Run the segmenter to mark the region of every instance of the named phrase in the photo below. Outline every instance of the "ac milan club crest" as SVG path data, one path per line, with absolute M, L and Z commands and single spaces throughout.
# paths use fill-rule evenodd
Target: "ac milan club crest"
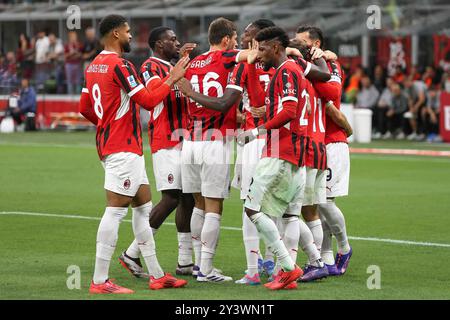
M 168 181 L 171 185 L 174 181 L 174 177 L 173 174 L 169 174 L 168 177 Z
M 126 179 L 124 182 L 124 189 L 127 190 L 130 188 L 131 184 L 131 183 L 130 179 Z

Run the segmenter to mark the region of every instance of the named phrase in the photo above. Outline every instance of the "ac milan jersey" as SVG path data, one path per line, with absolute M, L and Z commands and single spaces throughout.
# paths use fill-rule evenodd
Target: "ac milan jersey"
M 104 50 L 90 63 L 85 72 L 85 80 L 86 84 L 83 93 L 88 93 L 91 104 L 98 118 L 96 140 L 97 149 L 100 159 L 102 159 L 109 154 L 121 152 L 131 152 L 142 156 L 142 142 L 140 121 L 139 106 L 129 99 L 135 94 L 144 88 L 139 79 L 132 63 L 120 57 L 117 53 Z
M 219 51 L 209 51 L 198 56 L 191 61 L 185 76 L 191 83 L 195 91 L 210 97 L 221 97 L 223 94 L 234 67 L 238 60 L 239 50 Z M 228 129 L 236 130 L 236 106 L 231 107 L 225 114 L 218 111 L 212 110 L 204 107 L 192 100 L 189 100 L 189 120 L 188 129 L 190 134 L 190 138 L 195 141 L 200 140 L 214 140 L 216 137 L 213 132 L 219 130 L 223 137 L 225 137 Z
M 308 127 L 307 134 L 308 138 L 307 145 L 306 166 L 324 171 L 327 167 L 325 139 L 325 124 L 326 118 L 325 109 L 312 84 L 308 81 L 307 85 L 311 108 L 311 112 L 308 117 Z
M 283 102 L 292 101 L 297 104 L 297 109 L 296 118 L 292 120 L 277 130 L 269 130 L 267 134 L 267 142 L 263 152 L 263 157 L 272 157 L 282 159 L 300 167 L 304 166 L 305 162 L 307 123 L 307 103 L 309 103 L 306 85 L 307 81 L 298 65 L 293 60 L 288 59 L 277 68 L 275 73 L 269 84 L 266 94 L 266 117 L 268 121 L 274 118 L 283 108 Z
M 325 143 L 327 144 L 331 143 L 342 142 L 347 143 L 347 137 L 344 129 L 337 125 L 330 117 L 326 116 L 326 126 Z M 338 98 L 332 101 L 336 107 L 336 108 L 340 109 L 340 105 L 342 90 L 343 73 L 339 63 L 336 61 L 331 61 L 327 63 L 331 74 L 331 78 L 328 82 L 334 82 L 340 85 L 341 87 L 340 93 Z M 322 103 L 326 103 L 328 101 L 322 101 Z
M 187 100 L 178 89 L 179 88 L 175 85 L 171 88 L 171 92 L 155 109 L 150 112 L 150 118 L 148 126 L 149 132 L 149 138 L 152 154 L 161 149 L 167 149 L 175 146 L 183 139 L 182 129 L 187 127 Z M 141 80 L 147 86 L 153 79 L 163 79 L 169 75 L 172 65 L 168 62 L 155 57 L 151 57 L 142 64 L 140 71 Z
M 235 67 L 227 88 L 231 88 L 236 89 L 244 93 L 243 104 L 245 115 L 245 119 L 244 130 L 252 129 L 264 123 L 264 118 L 254 118 L 250 111 L 250 107 L 257 106 L 252 102 L 254 97 L 248 96 L 246 88 L 250 85 L 248 82 L 248 65 L 246 62 L 242 62 Z M 276 70 L 272 68 L 267 71 L 264 71 L 264 66 L 260 63 L 256 63 L 255 66 L 257 76 L 261 84 L 265 91 L 267 90 L 270 81 L 274 74 Z

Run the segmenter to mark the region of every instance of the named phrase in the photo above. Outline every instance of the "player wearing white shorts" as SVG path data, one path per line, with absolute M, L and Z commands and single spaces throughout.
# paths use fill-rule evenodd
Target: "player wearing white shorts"
M 143 156 L 139 109 L 138 104 L 151 111 L 169 93 L 171 86 L 184 75 L 188 58 L 181 59 L 161 87 L 150 94 L 140 81 L 132 64 L 121 57 L 124 52 L 129 52 L 131 39 L 130 30 L 126 18 L 119 15 L 107 15 L 100 23 L 99 27 L 105 49 L 89 65 L 85 73 L 86 85 L 81 94 L 79 110 L 82 115 L 97 126 L 96 144 L 98 153 L 105 171 L 105 185 L 107 205 L 99 226 L 97 236 L 95 268 L 89 292 L 93 294 L 133 294 L 133 290 L 118 286 L 109 279 L 109 266 L 117 242 L 120 223 L 127 214 L 130 204 L 133 212 L 132 222 L 134 234 L 137 240 L 150 275 L 149 288 L 155 290 L 172 287 L 182 287 L 188 283 L 184 280 L 179 280 L 163 272 L 157 260 L 154 240 L 148 221 L 148 217 L 152 207 L 151 195 Z
M 335 203 L 335 197 L 345 196 L 348 194 L 349 176 L 350 169 L 349 152 L 347 142 L 347 136 L 351 133 L 351 129 L 342 113 L 339 110 L 342 87 L 342 72 L 337 61 L 332 61 L 328 63 L 331 74 L 331 80 L 326 84 L 327 88 L 323 91 L 315 84 L 315 88 L 319 91 L 323 101 L 326 101 L 326 120 L 325 137 L 327 164 L 327 202 L 319 205 L 320 216 L 322 220 L 323 238 L 321 252 L 322 259 L 325 263 L 328 269 L 329 275 L 340 275 L 345 273 L 352 251 L 348 241 L 344 216 Z M 296 39 L 310 47 L 322 47 L 323 41 L 323 36 L 321 30 L 315 27 L 307 26 L 302 26 L 297 29 Z M 338 252 L 335 259 L 333 255 L 331 233 L 336 237 L 338 245 Z
M 182 194 L 181 171 L 181 149 L 183 133 L 187 126 L 187 100 L 175 85 L 169 95 L 150 112 L 150 120 L 148 126 L 150 143 L 153 161 L 153 168 L 157 190 L 162 193 L 160 202 L 154 206 L 150 214 L 150 225 L 154 235 L 171 212 L 176 209 L 176 221 L 178 244 L 178 262 L 175 274 L 192 274 L 193 265 L 192 258 L 192 245 L 190 229 L 190 220 L 194 204 L 191 194 Z M 150 31 L 148 43 L 154 55 L 148 58 L 142 65 L 140 71 L 141 80 L 151 92 L 161 86 L 173 67 L 170 61 L 177 59 L 181 56 L 188 55 L 196 44 L 188 43 L 181 47 L 174 31 L 167 27 L 156 27 Z M 140 253 L 138 244 L 136 239 L 119 258 L 120 263 L 135 277 L 148 277 L 143 271 L 139 257 Z
M 302 93 L 306 88 L 306 80 L 300 68 L 293 59 L 288 59 L 284 50 L 289 45 L 289 39 L 285 31 L 277 27 L 269 27 L 259 32 L 254 39 L 259 42 L 253 47 L 254 53 L 249 56 L 249 82 L 255 84 L 249 88 L 249 94 L 254 96 L 265 97 L 267 122 L 254 129 L 246 131 L 238 136 L 238 143 L 246 143 L 255 139 L 259 134 L 267 132 L 267 139 L 262 158 L 258 163 L 245 202 L 246 213 L 256 227 L 264 241 L 276 256 L 277 260 L 281 267 L 280 271 L 273 280 L 265 285 L 269 289 L 274 290 L 297 287 L 296 280 L 304 273 L 295 263 L 297 254 L 299 235 L 299 216 L 303 200 L 306 175 L 304 164 L 305 151 L 305 139 L 307 127 L 301 120 L 302 114 L 306 109 L 309 102 L 307 97 Z M 267 70 L 272 67 L 277 68 L 271 80 L 266 94 L 256 78 L 256 69 L 253 62 L 259 58 Z M 282 241 L 276 225 L 269 216 L 282 218 L 285 234 Z
M 235 50 L 237 46 L 237 39 L 236 26 L 230 21 L 221 17 L 213 21 L 209 28 L 208 35 L 210 46 L 209 51 L 196 57 L 191 63 L 186 75 L 187 82 L 180 81 L 180 87 L 184 94 L 190 98 L 189 109 L 189 139 L 184 141 L 182 153 L 182 180 L 183 192 L 193 194 L 195 202 L 191 220 L 191 229 L 195 259 L 194 274 L 199 282 L 220 282 L 233 280 L 232 278 L 224 275 L 212 266 L 218 241 L 223 204 L 223 200 L 229 197 L 230 179 L 231 144 L 236 130 L 237 105 L 241 96 L 241 91 L 225 89 L 234 67 L 241 59 L 246 59 L 247 52 Z

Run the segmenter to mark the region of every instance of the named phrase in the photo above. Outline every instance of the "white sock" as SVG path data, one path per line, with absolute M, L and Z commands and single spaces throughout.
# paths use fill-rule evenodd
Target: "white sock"
M 314 266 L 323 267 L 323 263 L 321 262 L 321 258 L 320 253 L 317 249 L 316 245 L 314 243 L 313 236 L 310 230 L 303 220 L 299 219 L 300 245 L 302 249 L 308 257 L 309 264 Z
M 218 241 L 220 232 L 220 227 L 221 215 L 216 213 L 209 212 L 205 214 L 205 218 L 203 227 L 201 235 L 201 241 L 202 245 L 201 250 L 201 258 L 200 271 L 203 275 L 207 275 L 212 271 L 213 267 L 213 258 L 214 258 Z
M 321 251 L 321 257 L 323 262 L 328 265 L 333 265 L 335 264 L 335 260 L 332 245 L 332 234 L 328 224 L 326 220 L 322 214 L 321 215 L 322 226 L 323 232 L 323 239 Z
M 178 235 L 178 264 L 181 266 L 186 266 L 192 264 L 192 242 L 191 233 L 189 232 L 184 233 L 182 232 L 178 232 L 177 237 Z
M 139 258 L 140 252 L 138 244 L 135 238 L 134 240 L 130 245 L 126 251 L 125 254 L 130 257 L 135 259 Z
M 259 232 L 261 237 L 272 251 L 277 258 L 277 260 L 285 271 L 291 271 L 295 268 L 295 264 L 292 260 L 286 247 L 282 241 L 278 230 L 275 223 L 265 214 L 260 212 L 260 213 L 255 214 L 250 217 L 251 221 L 255 224 L 257 229 Z
M 259 238 L 258 231 L 255 225 L 251 222 L 246 213 L 244 207 L 243 216 L 243 237 L 246 256 L 247 266 L 247 275 L 251 277 L 258 273 L 259 244 Z
M 108 272 L 111 259 L 115 249 L 118 237 L 118 232 L 120 223 L 127 214 L 129 208 L 113 207 L 106 207 L 105 211 L 98 227 L 96 249 L 96 259 L 93 280 L 94 284 L 103 284 L 109 277 Z
M 192 244 L 193 246 L 195 262 L 193 263 L 197 266 L 201 265 L 200 264 L 201 258 L 201 246 L 202 248 L 201 239 L 201 233 L 203 228 L 205 217 L 204 210 L 199 209 L 194 207 L 192 214 L 190 225 L 191 229 Z
M 322 224 L 320 219 L 319 219 L 311 221 L 305 223 L 311 231 L 312 235 L 313 235 L 314 243 L 320 253 L 322 245 L 323 239 L 323 233 Z
M 138 243 L 135 238 L 134 240 L 130 245 L 126 251 L 125 254 L 131 258 L 137 259 L 138 257 L 139 259 L 140 252 L 139 245 L 138 247 Z M 151 228 L 153 236 L 155 235 L 158 230 L 158 229 Z
M 300 235 L 299 218 L 295 216 L 290 217 L 282 219 L 284 231 L 283 236 L 283 241 L 290 255 L 293 262 L 296 263 L 298 250 L 299 239 Z
M 319 205 L 321 214 L 323 214 L 331 230 L 332 234 L 336 237 L 338 248 L 338 252 L 342 254 L 346 254 L 350 251 L 350 247 L 347 236 L 346 229 L 345 219 L 343 214 L 339 208 L 335 204 L 334 200 L 327 199 L 327 203 Z
M 135 237 L 138 243 L 139 248 L 142 255 L 144 259 L 150 275 L 157 279 L 163 277 L 164 273 L 161 268 L 157 259 L 156 252 L 155 244 L 152 231 L 149 224 L 149 215 L 152 208 L 152 203 L 151 201 L 139 207 L 133 208 L 132 209 L 133 214 L 132 219 L 132 224 Z

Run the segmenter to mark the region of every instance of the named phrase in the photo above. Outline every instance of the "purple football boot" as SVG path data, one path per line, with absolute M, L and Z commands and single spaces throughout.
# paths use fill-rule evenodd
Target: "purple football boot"
M 337 262 L 335 263 L 336 267 L 342 276 L 346 272 L 349 262 L 349 261 L 352 255 L 352 249 L 350 246 L 350 251 L 346 254 L 342 254 L 338 253 L 337 252 L 335 260 Z
M 329 275 L 326 265 L 322 267 L 318 267 L 310 265 L 308 265 L 303 269 L 304 273 L 302 277 L 297 281 L 300 282 L 308 282 L 325 278 Z
M 325 264 L 325 268 L 326 267 L 328 271 L 328 275 L 331 276 L 337 276 L 341 275 L 341 274 L 338 269 L 337 270 L 336 264 L 331 265 Z

